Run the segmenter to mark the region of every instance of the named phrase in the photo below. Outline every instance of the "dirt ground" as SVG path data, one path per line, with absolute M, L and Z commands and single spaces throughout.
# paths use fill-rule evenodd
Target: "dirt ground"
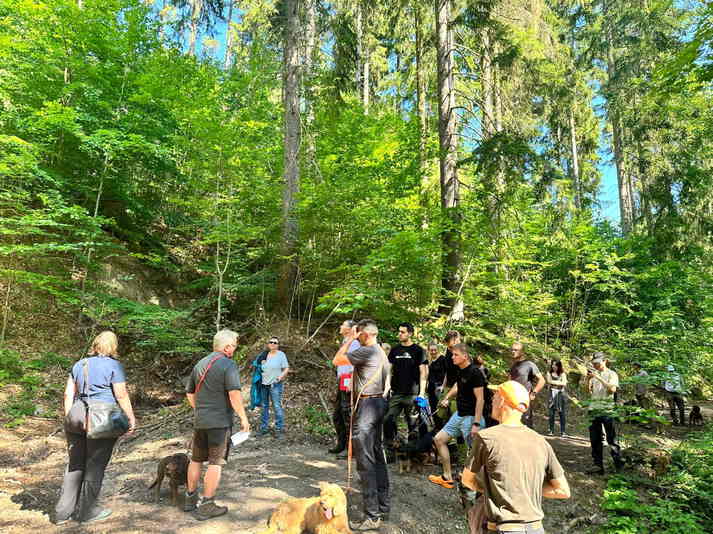
M 108 520 L 93 526 L 81 526 L 74 522 L 56 528 L 49 520 L 58 494 L 66 458 L 64 438 L 56 420 L 33 418 L 17 429 L 0 431 L 0 532 L 14 534 L 67 532 L 108 533 L 160 532 L 169 533 L 259 533 L 265 526 L 266 520 L 278 502 L 287 497 L 302 497 L 318 495 L 318 481 L 329 481 L 345 486 L 347 477 L 346 460 L 339 460 L 327 453 L 328 441 L 303 434 L 290 435 L 279 441 L 272 438 L 251 439 L 234 450 L 224 472 L 218 496 L 219 502 L 229 506 L 228 515 L 202 523 L 171 505 L 166 480 L 160 504 L 153 503 L 148 487 L 154 477 L 157 459 L 183 450 L 191 429 L 189 416 L 178 407 L 143 415 L 145 432 L 138 432 L 133 439 L 120 441 L 107 471 L 102 492 L 102 502 L 115 512 Z M 437 466 L 427 467 L 422 474 L 401 473 L 391 464 L 392 509 L 390 520 L 381 531 L 386 534 L 466 533 L 467 529 L 456 490 L 447 490 L 427 482 L 427 474 L 441 472 Z M 606 479 L 587 476 L 584 471 L 590 464 L 590 449 L 584 419 L 572 413 L 571 438 L 549 438 L 568 476 L 574 497 L 566 501 L 545 501 L 546 527 L 549 533 L 592 532 L 603 520 L 598 506 Z M 640 439 L 658 440 L 655 444 L 666 447 L 674 444 L 676 436 L 652 436 L 627 427 L 623 433 L 625 441 Z M 361 500 L 357 489 L 350 496 L 350 518 L 358 518 Z M 541 431 L 547 426 L 541 417 L 535 423 Z M 680 434 L 688 429 L 674 429 Z

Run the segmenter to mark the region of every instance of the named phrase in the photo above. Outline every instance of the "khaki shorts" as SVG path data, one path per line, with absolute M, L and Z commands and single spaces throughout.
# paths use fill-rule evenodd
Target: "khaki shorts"
M 230 440 L 231 428 L 213 428 L 211 429 L 194 429 L 192 449 L 192 461 L 197 462 L 203 462 L 207 461 L 211 465 L 224 465 L 228 457 L 230 446 Z

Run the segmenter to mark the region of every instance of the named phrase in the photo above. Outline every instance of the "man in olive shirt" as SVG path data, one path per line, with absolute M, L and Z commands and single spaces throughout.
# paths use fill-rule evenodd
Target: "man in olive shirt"
M 566 499 L 570 497 L 570 490 L 563 470 L 548 442 L 542 436 L 523 424 L 520 416 L 529 408 L 530 396 L 524 386 L 511 380 L 498 386 L 487 386 L 496 391 L 493 400 L 492 416 L 501 423 L 481 431 L 475 435 L 472 448 L 461 478 L 463 484 L 473 490 L 484 492 L 489 533 L 514 532 L 533 534 L 544 534 L 542 522 L 544 515 L 541 504 L 542 498 Z
M 533 428 L 533 408 L 532 403 L 536 398 L 537 394 L 542 390 L 546 382 L 535 363 L 526 359 L 523 343 L 517 342 L 512 345 L 510 350 L 513 362 L 510 371 L 510 379 L 519 383 L 525 387 L 529 393 L 531 403 L 527 410 L 523 415 L 523 421 L 529 428 Z
M 378 530 L 390 511 L 389 482 L 388 473 L 382 443 L 382 429 L 385 409 L 383 396 L 388 366 L 387 358 L 377 341 L 378 327 L 372 320 L 362 320 L 346 335 L 342 346 L 332 360 L 335 366 L 350 364 L 354 366 L 353 377 L 353 392 L 356 404 L 353 411 L 352 444 L 362 489 L 362 494 L 365 517 L 361 523 L 352 527 L 355 531 Z M 362 346 L 350 352 L 351 344 L 356 338 Z
M 222 515 L 227 512 L 227 507 L 216 505 L 214 501 L 215 494 L 221 478 L 222 467 L 227 459 L 234 412 L 237 411 L 240 418 L 242 431 L 249 431 L 249 424 L 242 400 L 239 370 L 232 357 L 237 345 L 237 334 L 229 330 L 221 330 L 214 336 L 213 345 L 214 352 L 200 360 L 195 366 L 186 387 L 187 398 L 194 411 L 194 429 L 191 460 L 189 467 L 184 511 L 188 512 L 196 510 L 196 519 L 203 520 Z M 204 478 L 203 500 L 199 508 L 197 487 L 200 478 L 202 463 L 207 461 L 209 465 Z

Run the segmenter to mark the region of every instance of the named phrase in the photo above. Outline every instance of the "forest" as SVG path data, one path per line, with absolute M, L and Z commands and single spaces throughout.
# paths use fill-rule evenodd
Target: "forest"
M 414 322 L 424 343 L 456 327 L 473 347 L 493 356 L 493 369 L 506 369 L 497 356 L 516 339 L 525 342 L 534 358 L 558 357 L 575 368 L 597 351 L 607 352 L 622 376 L 632 375 L 633 362 L 655 371 L 674 363 L 694 398 L 711 398 L 713 374 L 713 4 L 693 0 L 201 0 L 0 0 L 0 386 L 18 387 L 0 399 L 5 425 L 21 425 L 43 394 L 59 403 L 62 379 L 45 389 L 50 369 L 69 365 L 103 327 L 119 333 L 128 367 L 152 377 L 174 380 L 204 352 L 214 331 L 230 326 L 252 340 L 278 322 L 308 340 L 326 323 L 371 316 L 383 327 L 388 342 L 400 321 Z M 621 478 L 609 483 L 603 506 L 613 515 L 606 532 L 649 532 L 644 525 L 658 524 L 660 532 L 704 532 L 710 527 L 713 471 L 699 464 L 694 474 L 684 468 L 661 499 L 670 517 L 636 500 L 636 485 Z M 684 442 L 677 457 L 687 465 L 700 441 Z M 682 531 L 665 523 L 675 517 Z M 147 297 L 148 284 L 161 295 Z

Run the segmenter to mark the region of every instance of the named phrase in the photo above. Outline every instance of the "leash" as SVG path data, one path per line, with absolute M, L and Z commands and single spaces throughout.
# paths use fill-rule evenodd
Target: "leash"
M 357 410 L 359 401 L 364 390 L 376 379 L 377 375 L 383 375 L 383 371 L 387 357 L 381 346 L 377 344 L 379 350 L 382 356 L 382 361 L 381 366 L 364 384 L 359 392 L 355 404 L 354 401 L 354 388 L 352 387 L 350 391 L 350 405 L 354 404 L 350 413 L 350 418 L 348 440 L 348 450 L 347 459 L 348 463 L 347 474 L 347 494 L 351 493 L 353 447 L 352 446 L 353 424 L 355 414 Z

